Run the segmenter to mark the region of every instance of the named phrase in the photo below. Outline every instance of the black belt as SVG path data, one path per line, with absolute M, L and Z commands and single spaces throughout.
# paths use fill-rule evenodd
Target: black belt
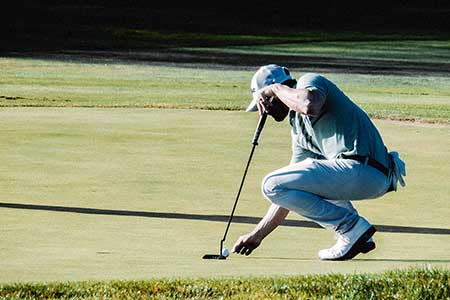
M 368 156 L 356 155 L 352 155 L 348 156 L 344 156 L 343 158 L 348 159 L 350 159 L 358 161 L 362 163 L 365 163 L 367 159 L 368 166 L 369 165 L 375 168 L 381 172 L 387 177 L 389 176 L 389 170 L 383 165 L 377 161 L 371 158 L 366 157 Z

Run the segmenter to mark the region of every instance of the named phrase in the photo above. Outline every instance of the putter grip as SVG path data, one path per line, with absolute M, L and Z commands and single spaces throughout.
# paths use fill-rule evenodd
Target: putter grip
M 258 145 L 259 138 L 265 123 L 267 118 L 267 112 L 263 112 L 261 116 L 260 117 L 257 128 L 255 132 L 252 144 L 254 145 Z

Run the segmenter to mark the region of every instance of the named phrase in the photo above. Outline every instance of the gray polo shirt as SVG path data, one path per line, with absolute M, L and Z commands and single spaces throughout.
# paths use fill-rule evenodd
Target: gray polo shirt
M 308 157 L 315 158 L 330 159 L 343 158 L 343 156 L 357 155 L 368 156 L 376 160 L 380 163 L 387 167 L 389 160 L 387 150 L 380 134 L 366 113 L 346 96 L 335 84 L 326 78 L 318 74 L 312 73 L 307 73 L 300 77 L 297 84 L 297 88 L 316 90 L 326 97 L 326 100 L 320 115 L 313 117 L 300 114 L 293 111 L 290 112 L 290 119 L 292 139 L 292 158 L 291 163 L 299 162 Z

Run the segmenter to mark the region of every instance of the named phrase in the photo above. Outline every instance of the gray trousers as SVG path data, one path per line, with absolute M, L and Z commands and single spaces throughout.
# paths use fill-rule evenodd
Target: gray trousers
M 297 213 L 305 218 L 315 222 L 325 228 L 331 229 L 339 233 L 346 233 L 357 221 L 359 216 L 350 201 L 355 200 L 373 199 L 384 195 L 390 185 L 389 179 L 378 170 L 364 163 L 348 159 L 323 160 L 308 158 L 300 162 L 282 168 L 270 173 L 262 181 L 262 193 L 270 202 Z

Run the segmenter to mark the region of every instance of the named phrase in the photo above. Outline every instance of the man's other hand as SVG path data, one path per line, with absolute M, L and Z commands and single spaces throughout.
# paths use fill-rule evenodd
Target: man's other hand
M 255 249 L 260 245 L 261 241 L 255 234 L 251 233 L 249 233 L 238 238 L 238 239 L 234 245 L 232 251 L 233 253 L 237 253 L 243 255 L 250 255 L 254 249 Z

